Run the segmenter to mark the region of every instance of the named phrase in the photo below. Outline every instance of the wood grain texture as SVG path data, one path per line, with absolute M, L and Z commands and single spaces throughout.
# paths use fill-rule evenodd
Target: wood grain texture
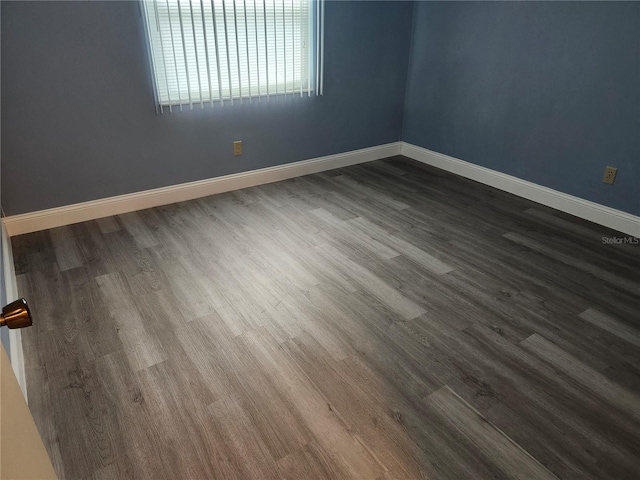
M 23 333 L 30 408 L 60 478 L 372 479 L 547 478 L 580 479 L 636 479 L 640 468 L 640 249 L 635 244 L 604 245 L 601 238 L 620 234 L 401 157 L 12 238 L 20 294 L 28 298 L 36 324 Z
M 553 474 L 505 434 L 490 423 L 475 409 L 460 397 L 447 385 L 425 398 L 425 403 L 432 410 L 449 426 L 454 434 L 462 437 L 463 441 L 468 441 L 478 446 L 482 450 L 482 454 L 490 460 L 505 477 L 517 479 L 557 479 Z
M 640 347 L 640 325 L 633 326 L 616 319 L 596 310 L 596 309 L 591 308 L 586 310 L 579 315 L 580 318 L 600 328 L 609 332 L 627 342 L 631 343 L 637 347 Z

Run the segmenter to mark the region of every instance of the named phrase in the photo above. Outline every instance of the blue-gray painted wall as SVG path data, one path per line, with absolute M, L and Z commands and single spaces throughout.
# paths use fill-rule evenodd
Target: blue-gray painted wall
M 136 2 L 2 2 L 2 110 L 3 206 L 10 215 L 190 181 L 402 140 L 634 214 L 640 214 L 640 27 L 640 2 L 415 2 L 378 2 L 328 2 L 326 9 L 325 97 L 301 100 L 285 99 L 163 115 L 155 116 L 141 20 Z M 608 187 L 600 182 L 606 164 L 620 168 L 616 184 Z M 243 139 L 245 155 L 238 159 L 232 156 L 231 142 Z
M 6 304 L 6 288 L 4 276 L 4 264 L 3 245 L 0 237 L 0 307 Z M 0 328 L 0 341 L 4 347 L 10 359 L 10 346 L 8 330 L 7 328 Z M 2 210 L 1 197 L 1 165 L 0 168 L 0 211 Z M 1 151 L 1 134 L 0 136 L 0 153 Z M 0 26 L 1 24 L 1 13 L 0 15 Z M 1 77 L 1 67 L 0 69 L 0 79 Z M 0 155 L 0 165 L 1 163 L 1 153 Z M 0 111 L 1 109 L 1 101 L 0 103 Z M 0 127 L 1 129 L 1 122 Z
M 640 2 L 416 2 L 402 139 L 414 144 L 633 214 L 640 215 Z M 618 176 L 613 186 L 602 184 L 602 176 L 606 165 L 619 167 Z
M 137 2 L 72 2 L 2 2 L 2 113 L 3 205 L 7 214 L 17 214 L 306 159 L 398 141 L 401 131 L 413 5 L 408 2 L 326 2 L 324 97 L 318 98 L 291 98 L 223 106 L 156 116 L 142 23 Z M 244 154 L 240 159 L 232 156 L 232 141 L 243 140 Z

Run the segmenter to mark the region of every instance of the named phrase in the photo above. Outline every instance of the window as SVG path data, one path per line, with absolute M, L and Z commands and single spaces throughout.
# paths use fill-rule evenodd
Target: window
M 323 0 L 142 0 L 155 86 L 156 99 L 161 111 L 163 107 L 190 105 L 220 102 L 267 97 L 285 94 L 303 96 L 322 95 L 322 74 L 323 46 L 322 21 L 324 17 Z

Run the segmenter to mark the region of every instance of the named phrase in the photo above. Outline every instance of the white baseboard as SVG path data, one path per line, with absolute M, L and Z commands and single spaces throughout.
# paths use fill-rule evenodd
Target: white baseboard
M 545 187 L 502 173 L 404 142 L 400 142 L 402 155 L 418 161 L 513 194 L 570 214 L 636 237 L 640 237 L 640 217 Z
M 0 273 L 4 276 L 5 286 L 6 302 L 10 303 L 18 298 L 17 285 L 10 239 L 3 224 L 1 227 L 1 236 L 4 271 Z M 10 362 L 16 376 L 18 383 L 27 402 L 27 394 L 25 368 L 21 336 L 21 331 L 18 329 L 9 330 Z
M 456 174 L 613 229 L 640 238 L 640 217 L 545 187 L 502 173 L 404 142 L 395 142 L 374 147 L 256 170 L 107 198 L 40 211 L 6 217 L 4 221 L 9 236 L 17 235 L 173 203 L 277 181 L 380 159 L 401 154 L 415 160 Z
M 400 154 L 400 141 L 388 144 L 266 168 L 171 186 L 91 201 L 18 215 L 8 216 L 3 220 L 10 236 L 18 235 L 99 218 L 155 207 L 220 193 L 278 181 L 380 159 Z

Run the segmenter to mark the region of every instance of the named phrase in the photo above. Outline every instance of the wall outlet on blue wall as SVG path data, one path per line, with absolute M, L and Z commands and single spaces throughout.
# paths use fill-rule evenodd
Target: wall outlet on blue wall
M 617 168 L 608 166 L 605 169 L 604 177 L 603 178 L 603 182 L 606 184 L 612 184 L 614 183 L 617 172 Z

